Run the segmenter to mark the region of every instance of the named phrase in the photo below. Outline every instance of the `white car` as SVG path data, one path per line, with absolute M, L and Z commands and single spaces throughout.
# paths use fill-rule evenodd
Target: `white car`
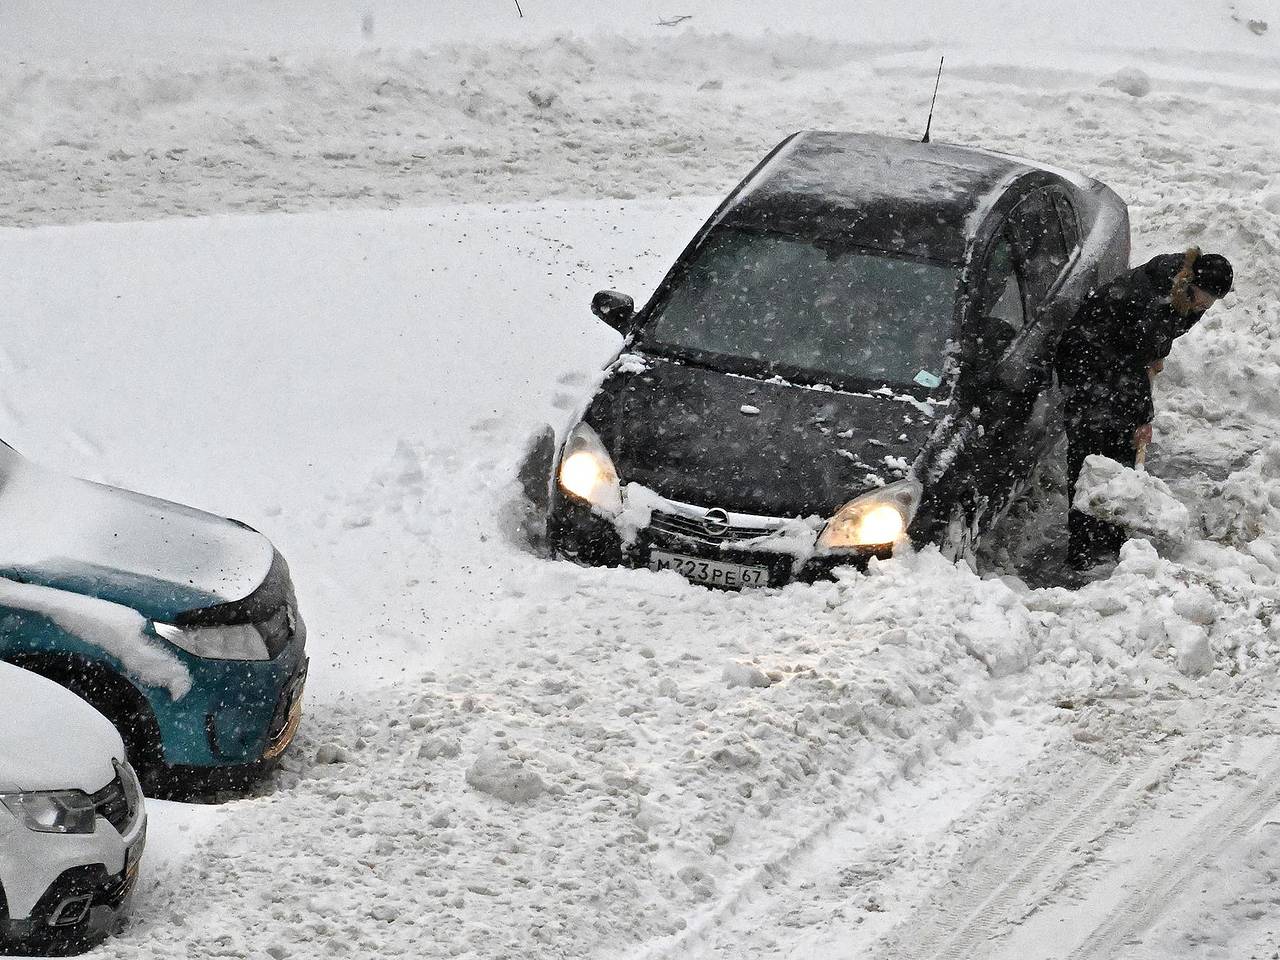
M 127 762 L 121 737 L 104 717 L 62 686 L 0 661 L 0 953 L 19 947 L 39 952 L 84 949 L 105 936 L 123 914 L 135 883 L 146 834 L 146 816 L 139 781 Z

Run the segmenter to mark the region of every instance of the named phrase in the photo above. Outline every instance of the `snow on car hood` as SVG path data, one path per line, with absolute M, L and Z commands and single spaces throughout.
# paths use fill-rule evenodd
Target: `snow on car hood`
M 612 455 L 620 475 L 674 500 L 767 516 L 828 516 L 855 495 L 901 478 L 936 424 L 936 411 L 917 399 L 886 388 L 860 394 L 778 380 L 761 380 L 647 355 L 643 372 L 613 375 L 604 385 L 589 413 Z
M 266 537 L 231 521 L 175 503 L 60 475 L 28 461 L 0 443 L 0 576 L 92 597 L 132 608 L 151 618 L 165 618 L 190 609 L 243 599 L 260 585 L 271 567 L 274 549 Z
M 0 793 L 26 791 L 78 789 L 93 793 L 110 783 L 115 775 L 112 760 L 124 760 L 122 740 L 112 725 L 84 701 L 57 684 L 14 666 L 0 661 L 0 707 L 4 714 L 0 724 Z

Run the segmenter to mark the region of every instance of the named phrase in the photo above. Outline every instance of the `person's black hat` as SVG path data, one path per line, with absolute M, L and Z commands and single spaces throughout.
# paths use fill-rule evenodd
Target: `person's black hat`
M 1218 298 L 1225 296 L 1232 289 L 1233 279 L 1233 268 L 1227 258 L 1218 254 L 1201 254 L 1195 261 L 1192 271 L 1191 284 Z

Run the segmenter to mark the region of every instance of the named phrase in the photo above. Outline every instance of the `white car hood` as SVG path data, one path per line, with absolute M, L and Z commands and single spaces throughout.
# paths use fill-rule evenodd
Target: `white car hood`
M 112 760 L 124 760 L 124 750 L 120 735 L 104 717 L 78 697 L 53 682 L 6 663 L 0 662 L 0 793 L 77 789 L 93 793 L 110 783 L 116 775 Z

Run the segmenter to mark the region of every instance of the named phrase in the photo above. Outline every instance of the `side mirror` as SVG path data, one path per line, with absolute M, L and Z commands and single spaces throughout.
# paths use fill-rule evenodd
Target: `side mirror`
M 611 290 L 601 290 L 593 296 L 591 306 L 592 312 L 604 322 L 625 336 L 630 333 L 635 314 L 633 297 Z

